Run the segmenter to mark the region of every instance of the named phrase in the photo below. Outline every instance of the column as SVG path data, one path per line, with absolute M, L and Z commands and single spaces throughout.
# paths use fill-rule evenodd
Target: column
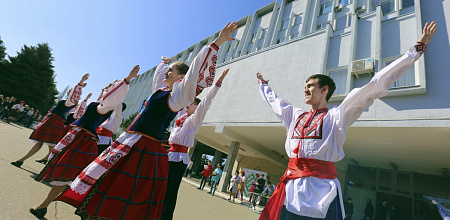
M 216 149 L 214 155 L 211 165 L 214 167 L 212 168 L 216 168 L 217 164 L 221 162 L 222 152 L 217 150 Z
M 203 150 L 201 149 L 197 149 L 197 150 L 193 156 L 195 157 L 193 158 L 192 159 L 193 163 L 192 170 L 193 171 L 197 174 L 203 171 L 202 167 L 199 167 L 200 165 L 201 160 L 203 152 Z
M 224 168 L 222 175 L 222 179 L 221 177 L 218 187 L 218 190 L 222 192 L 226 192 L 230 179 L 231 178 L 237 154 L 239 149 L 240 143 L 236 141 L 232 141 L 230 147 Z

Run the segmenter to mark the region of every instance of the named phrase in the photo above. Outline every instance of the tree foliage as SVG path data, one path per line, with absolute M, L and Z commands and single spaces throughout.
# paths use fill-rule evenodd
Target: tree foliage
M 48 111 L 54 103 L 55 98 L 58 93 L 56 89 L 54 67 L 52 63 L 54 59 L 51 52 L 51 49 L 47 43 L 41 43 L 36 46 L 30 46 L 24 45 L 15 57 L 8 56 L 9 61 L 7 60 L 0 61 L 0 94 L 7 96 L 14 96 L 19 100 L 23 100 L 30 106 L 38 109 L 42 112 Z M 4 47 L 1 41 L 0 43 L 0 57 Z
M 134 113 L 127 118 L 128 119 L 123 120 L 122 125 L 121 123 L 120 128 L 123 128 L 121 129 L 126 130 L 131 124 L 135 118 L 138 114 L 138 112 L 136 112 Z

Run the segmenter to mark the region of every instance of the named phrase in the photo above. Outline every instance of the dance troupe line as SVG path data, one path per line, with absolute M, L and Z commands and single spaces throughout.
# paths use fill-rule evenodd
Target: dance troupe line
M 35 180 L 49 183 L 53 186 L 42 202 L 29 210 L 37 218 L 43 218 L 51 201 L 63 201 L 77 208 L 75 213 L 83 219 L 172 219 L 181 180 L 190 161 L 188 149 L 194 145 L 195 135 L 199 130 L 210 106 L 229 70 L 225 70 L 214 84 L 216 54 L 223 42 L 235 40 L 229 36 L 238 28 L 237 22 L 227 24 L 213 42 L 201 50 L 189 66 L 179 61 L 168 64 L 174 60 L 163 56 L 153 79 L 152 94 L 145 99 L 138 114 L 128 128 L 113 142 L 112 135 L 118 128 L 122 120 L 122 112 L 126 106 L 122 103 L 127 93 L 131 79 L 138 77 L 139 65 L 135 66 L 125 79 L 115 81 L 104 88 L 97 100 L 86 105 L 91 93 L 77 106 L 90 74 L 85 74 L 77 85 L 69 90 L 67 100 L 61 100 L 36 127 L 29 139 L 36 143 L 26 155 L 12 164 L 19 167 L 45 144 L 49 146 L 48 162 Z M 392 82 L 400 78 L 425 51 L 436 31 L 436 22 L 425 24 L 422 36 L 413 47 L 401 57 L 377 73 L 368 84 L 360 88 L 353 89 L 339 106 L 328 110 L 327 103 L 337 86 L 329 76 L 321 74 L 312 75 L 307 79 L 304 92 L 306 104 L 311 105 L 311 111 L 306 111 L 293 106 L 286 100 L 278 98 L 261 74 L 257 73 L 262 98 L 282 121 L 288 132 L 285 147 L 289 160 L 287 169 L 260 216 L 261 220 L 286 219 L 343 219 L 345 215 L 340 185 L 334 163 L 344 158 L 343 146 L 347 130 L 375 100 L 386 95 Z M 168 141 L 164 138 L 164 132 L 174 118 L 177 118 Z M 204 88 L 212 86 L 203 101 L 196 98 Z

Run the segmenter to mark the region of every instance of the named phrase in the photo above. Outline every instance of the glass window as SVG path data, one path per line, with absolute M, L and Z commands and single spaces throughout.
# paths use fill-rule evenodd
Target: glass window
M 414 0 L 401 0 L 402 5 L 402 9 L 407 8 L 413 6 L 414 6 Z
M 327 22 L 323 22 L 325 23 L 322 23 L 316 26 L 316 30 L 318 30 L 326 28 Z
M 322 15 L 328 13 L 332 11 L 332 3 L 331 1 L 320 5 L 320 10 L 319 15 Z
M 392 12 L 395 11 L 395 0 L 385 0 L 387 1 L 382 1 L 378 3 L 373 2 L 373 10 L 375 11 L 377 6 L 380 5 L 381 5 L 382 10 L 384 14 L 387 14 Z
M 342 29 L 346 27 L 347 27 L 347 16 L 342 16 L 344 17 L 337 18 L 336 21 L 336 30 Z
M 256 41 L 256 33 L 253 33 L 251 36 L 251 41 L 252 43 Z
M 258 46 L 256 49 L 256 51 L 261 50 L 262 46 Z
M 288 28 L 289 20 L 290 19 L 285 19 L 287 20 L 283 20 L 281 24 L 282 28 L 281 26 L 281 30 L 286 30 Z
M 262 33 L 260 39 L 264 39 L 267 35 L 268 29 L 266 28 L 267 29 L 262 29 Z
M 339 0 L 339 4 L 345 6 L 352 3 L 352 0 Z
M 336 89 L 333 94 L 334 95 L 344 94 L 346 91 L 347 74 L 348 70 L 347 68 L 343 69 L 329 72 L 329 76 L 332 78 L 336 85 Z
M 283 38 L 279 38 L 277 41 L 277 45 L 279 43 L 281 43 L 285 41 L 285 37 L 281 37 Z
M 290 39 L 294 39 L 299 37 L 299 33 L 294 33 L 296 34 L 292 34 L 290 37 Z
M 302 19 L 301 15 L 295 15 L 294 18 L 293 26 L 301 24 Z
M 415 84 L 415 70 L 414 65 L 412 65 L 403 76 L 402 76 L 396 81 L 391 84 L 390 88 L 396 88 L 403 87 L 414 86 Z M 386 61 L 386 66 L 390 65 L 391 63 L 395 61 L 396 60 L 388 60 L 390 61 Z

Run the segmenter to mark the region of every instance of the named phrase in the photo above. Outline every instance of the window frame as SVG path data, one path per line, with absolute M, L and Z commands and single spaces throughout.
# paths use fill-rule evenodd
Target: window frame
M 319 9 L 319 16 L 321 16 L 329 13 L 333 11 L 333 1 L 330 1 L 320 4 Z M 326 12 L 325 13 L 325 8 L 327 7 L 324 7 L 328 4 L 331 4 L 330 9 L 330 11 Z

